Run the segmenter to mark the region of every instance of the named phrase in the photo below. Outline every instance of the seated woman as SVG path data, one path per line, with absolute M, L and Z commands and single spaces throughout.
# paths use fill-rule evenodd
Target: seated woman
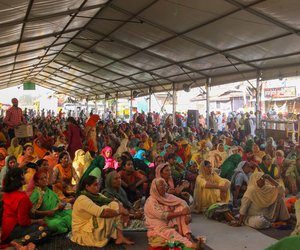
M 103 150 L 102 148 L 101 154 L 105 159 L 105 164 L 104 169 L 118 169 L 119 166 L 117 161 L 112 157 L 113 153 L 112 155 L 112 148 L 108 146 L 106 146 Z
M 254 228 L 259 229 L 267 228 L 271 226 L 271 222 L 288 220 L 290 217 L 286 206 L 284 202 L 284 187 L 277 182 L 269 175 L 265 174 L 261 172 L 256 172 L 251 175 L 249 182 L 248 187 L 242 199 L 240 211 L 240 215 L 239 222 L 240 225 L 244 223 L 249 226 Z
M 70 202 L 72 203 L 74 201 L 75 193 L 76 190 L 75 185 L 72 184 L 72 180 L 73 178 L 77 184 L 79 181 L 78 177 L 76 173 L 76 172 L 72 166 L 70 157 L 68 153 L 66 152 L 62 152 L 59 156 L 59 162 L 54 168 L 53 177 L 53 181 L 52 186 L 53 184 L 53 190 L 58 196 L 60 200 L 66 202 Z
M 64 233 L 68 232 L 71 228 L 72 214 L 72 209 L 64 210 L 65 204 L 60 202 L 59 198 L 57 196 L 52 190 L 47 187 L 48 183 L 48 173 L 46 169 L 42 168 L 35 173 L 34 178 L 35 187 L 30 197 L 31 202 L 33 203 L 32 214 L 37 218 L 44 218 L 47 225 L 51 232 L 52 233 L 57 234 Z
M 196 179 L 198 175 L 198 168 L 196 162 L 192 160 L 190 160 L 186 165 L 186 169 L 184 173 L 184 179 L 188 181 L 190 184 L 188 190 L 188 192 L 191 194 L 189 195 L 193 195 Z
M 14 168 L 9 170 L 3 181 L 3 189 L 4 193 L 3 202 L 3 213 L 2 222 L 1 243 L 3 244 L 11 242 L 16 248 L 20 248 L 20 245 L 25 245 L 32 243 L 37 243 L 47 238 L 49 231 L 47 227 L 43 226 L 46 222 L 42 219 L 30 219 L 29 216 L 30 211 L 32 208 L 32 204 L 29 199 L 25 192 L 21 191 L 25 181 L 22 169 L 18 168 Z M 27 249 L 34 249 L 34 245 L 30 244 Z
M 236 207 L 240 205 L 240 202 L 247 188 L 249 180 L 250 175 L 254 172 L 255 168 L 254 166 L 249 163 L 245 161 L 241 161 L 235 171 L 235 172 L 231 180 L 231 187 L 230 185 L 231 192 L 233 196 L 233 206 Z
M 163 178 L 156 178 L 152 181 L 149 198 L 146 201 L 144 208 L 145 218 L 145 224 L 148 230 L 147 233 L 149 244 L 153 247 L 164 246 L 166 241 L 177 241 L 183 243 L 187 247 L 195 249 L 200 249 L 200 241 L 193 242 L 191 232 L 189 225 L 191 218 L 191 214 L 190 209 L 185 201 L 167 192 L 168 185 Z
M 129 201 L 133 203 L 139 199 L 142 198 L 143 194 L 143 184 L 147 182 L 147 177 L 140 172 L 135 170 L 134 169 L 133 165 L 133 161 L 129 159 L 129 161 L 127 158 L 124 168 L 119 173 L 121 177 L 122 185 L 122 186 L 127 194 Z
M 273 161 L 272 157 L 270 155 L 266 154 L 267 155 L 263 156 L 262 161 L 259 165 L 259 169 L 264 173 L 269 175 L 274 179 L 278 179 L 280 178 L 279 173 L 278 167 L 274 164 L 272 163 Z
M 223 143 L 219 143 L 217 146 L 216 150 L 210 151 L 209 154 L 209 158 L 213 168 L 220 168 L 220 167 L 223 163 L 228 157 L 228 153 L 225 150 L 224 145 Z
M 72 222 L 72 234 L 71 241 L 83 246 L 104 247 L 108 243 L 111 238 L 115 239 L 115 244 L 125 244 L 130 245 L 135 243 L 124 237 L 122 229 L 122 215 L 128 216 L 128 211 L 121 206 L 120 204 L 105 197 L 99 194 L 99 184 L 96 177 L 92 176 L 87 176 L 82 182 L 80 189 L 80 195 L 76 200 L 73 207 Z
M 16 157 L 14 155 L 10 155 L 5 158 L 5 166 L 1 169 L 0 178 L 0 189 L 4 188 L 3 187 L 3 181 L 8 171 L 11 169 L 18 167 L 18 165 Z
M 132 208 L 132 205 L 130 201 L 129 201 L 126 193 L 122 187 L 121 182 L 121 178 L 119 173 L 113 170 L 106 175 L 105 182 L 105 188 L 102 192 L 103 195 L 109 198 L 119 200 L 117 201 L 121 202 L 124 207 L 124 208 L 128 209 Z
M 20 155 L 17 159 L 18 164 L 19 162 L 19 167 L 22 168 L 28 164 L 26 163 L 33 162 L 37 159 L 34 156 L 34 150 L 32 145 L 31 144 L 27 144 L 24 146 L 24 150 L 22 155 Z
M 295 163 L 290 166 L 287 170 L 286 174 L 289 191 L 293 194 L 296 195 L 300 189 L 300 156 L 297 156 Z M 1 172 L 2 174 L 2 171 Z
M 8 155 L 13 155 L 17 158 L 23 153 L 23 149 L 22 145 L 19 144 L 19 141 L 17 137 L 15 137 L 11 140 L 11 144 L 10 147 L 8 147 L 7 151 Z
M 184 189 L 189 188 L 189 182 L 188 182 L 184 180 L 176 186 L 175 187 L 173 177 L 172 175 L 172 171 L 170 166 L 168 163 L 164 163 L 159 165 L 156 167 L 156 178 L 163 178 L 166 182 L 168 186 L 167 191 L 167 192 L 185 200 L 186 202 L 191 203 L 192 203 L 192 196 L 187 192 L 183 191 Z
M 79 149 L 75 152 L 75 156 L 72 165 L 80 179 L 86 169 L 84 169 L 85 165 L 85 154 L 84 150 L 80 149 Z
M 201 164 L 200 174 L 198 176 L 196 180 L 194 192 L 194 201 L 193 208 L 196 212 L 200 213 L 205 211 L 208 207 L 215 203 L 220 202 L 229 203 L 230 193 L 229 186 L 230 188 L 230 183 L 227 179 L 221 178 L 218 174 L 214 172 L 210 163 L 210 162 L 205 160 Z

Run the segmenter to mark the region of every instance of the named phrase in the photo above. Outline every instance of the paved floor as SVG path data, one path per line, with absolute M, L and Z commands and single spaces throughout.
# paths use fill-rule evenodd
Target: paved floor
M 203 235 L 207 237 L 207 245 L 211 248 L 215 250 L 241 250 L 245 249 L 250 250 L 262 250 L 269 246 L 277 241 L 277 240 L 263 234 L 258 231 L 251 228 L 245 226 L 241 227 L 231 227 L 223 223 L 219 223 L 219 222 L 208 219 L 202 215 L 193 215 L 193 221 L 191 225 L 192 231 L 194 235 Z M 135 245 L 127 247 L 128 250 L 145 250 L 149 248 L 147 241 L 146 233 L 127 233 L 126 235 L 132 238 L 136 243 Z

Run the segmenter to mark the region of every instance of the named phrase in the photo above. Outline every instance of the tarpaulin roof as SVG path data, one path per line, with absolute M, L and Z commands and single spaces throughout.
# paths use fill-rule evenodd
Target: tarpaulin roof
M 84 98 L 119 97 L 130 96 L 131 91 L 149 93 L 149 88 L 153 92 L 169 90 L 174 82 L 176 89 L 182 89 L 184 84 L 195 86 L 201 86 L 211 77 L 211 84 L 215 85 L 255 78 L 260 70 L 264 80 L 286 76 L 297 76 L 300 69 L 300 0 L 143 0 L 0 0 L 0 89 L 21 84 L 28 81 L 71 96 Z

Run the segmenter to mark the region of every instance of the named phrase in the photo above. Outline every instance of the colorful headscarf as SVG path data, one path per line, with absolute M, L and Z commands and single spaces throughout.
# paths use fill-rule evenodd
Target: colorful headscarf
M 113 169 L 117 169 L 119 166 L 118 162 L 114 159 L 113 158 L 111 153 L 111 157 L 107 158 L 105 154 L 107 151 L 111 151 L 111 152 L 113 151 L 111 147 L 107 146 L 106 147 L 102 149 L 101 154 L 105 159 L 105 164 L 104 169 L 113 168 Z

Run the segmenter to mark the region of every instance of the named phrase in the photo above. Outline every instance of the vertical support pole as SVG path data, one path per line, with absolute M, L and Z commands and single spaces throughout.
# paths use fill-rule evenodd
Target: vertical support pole
M 261 102 L 261 91 L 260 78 L 262 73 L 259 69 L 257 72 L 256 87 L 256 99 L 255 106 L 256 124 L 256 129 L 260 129 L 261 119 L 261 106 L 260 108 Z
M 175 83 L 172 83 L 172 104 L 173 120 L 173 127 L 176 123 L 175 120 L 176 106 L 176 101 L 175 103 L 176 99 L 175 101 L 176 96 L 175 98 L 176 92 L 175 87 Z
M 116 92 L 116 96 L 115 99 L 116 97 L 115 102 L 115 116 L 117 119 L 118 107 L 118 92 Z
M 106 103 L 106 99 L 107 97 L 105 93 L 104 102 L 104 106 L 103 117 L 105 120 L 106 116 L 105 118 L 106 114 L 106 108 L 107 110 Z
M 206 125 L 208 130 L 210 126 L 209 122 L 210 110 L 210 104 L 209 106 L 210 102 L 209 99 L 210 95 L 209 90 L 211 83 L 211 78 L 207 78 L 206 81 L 205 85 L 206 95 Z
M 151 101 L 152 89 L 153 88 L 149 87 L 149 98 L 148 102 L 150 103 L 148 103 L 149 107 L 148 109 L 150 113 L 151 111 Z
M 98 108 L 97 101 L 97 97 L 94 101 L 94 114 L 98 114 Z
M 133 92 L 131 89 L 130 96 L 130 113 L 129 120 L 132 120 L 132 113 L 133 99 Z

